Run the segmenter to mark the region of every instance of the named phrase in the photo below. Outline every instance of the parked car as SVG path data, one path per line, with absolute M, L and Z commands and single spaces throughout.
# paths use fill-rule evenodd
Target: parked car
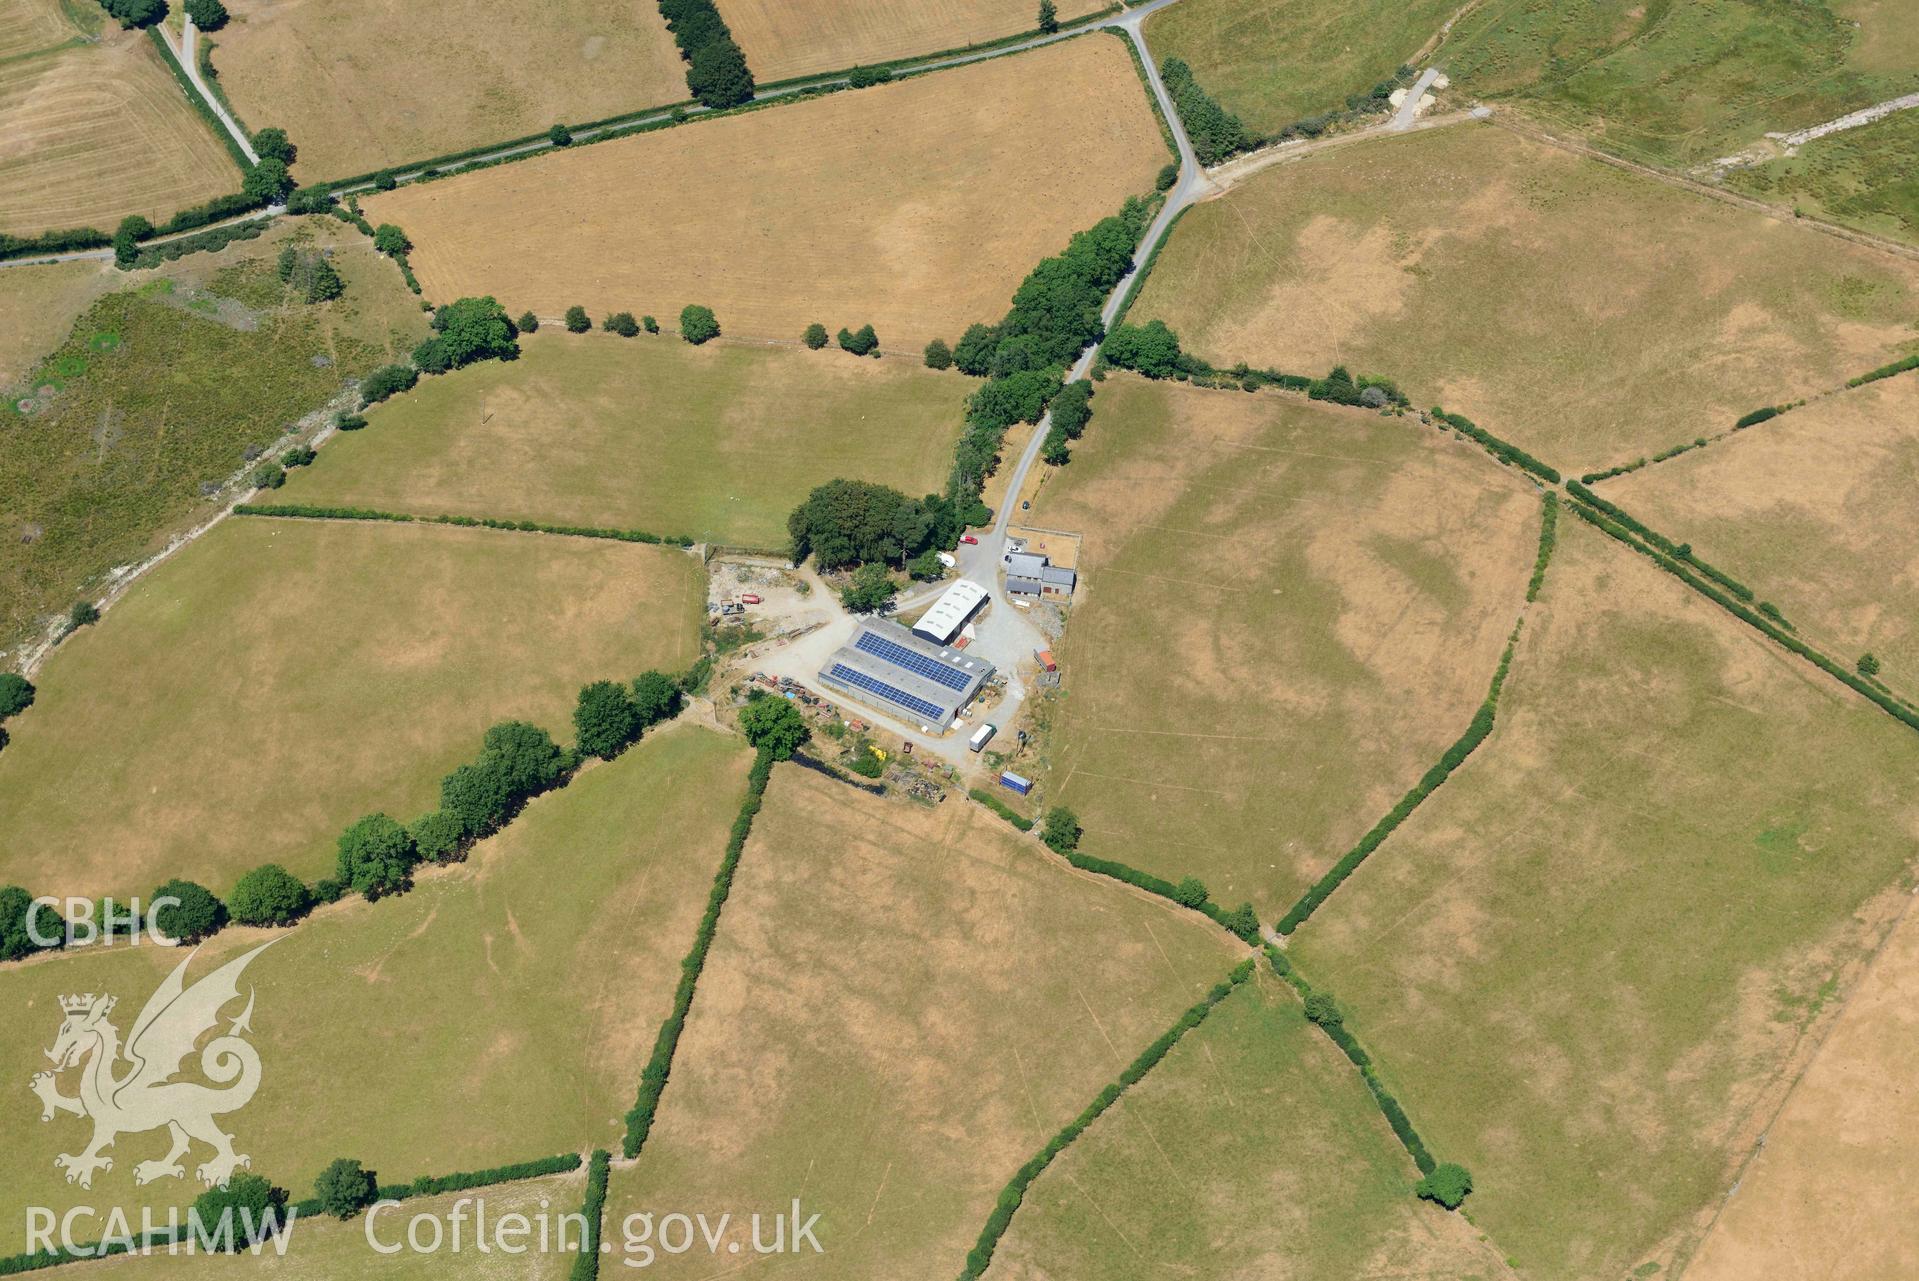
M 978 545 L 979 539 L 975 536 L 971 534 L 962 534 L 959 541 L 964 544 L 974 545 Z

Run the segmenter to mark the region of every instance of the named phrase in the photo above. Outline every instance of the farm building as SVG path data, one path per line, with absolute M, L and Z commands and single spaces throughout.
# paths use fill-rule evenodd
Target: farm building
M 821 684 L 890 714 L 929 733 L 943 733 L 996 670 L 991 663 L 929 641 L 890 621 L 862 621 L 851 640 L 829 657 L 819 674 Z
M 1077 576 L 1075 570 L 1052 565 L 1046 556 L 1025 552 L 1013 552 L 1006 556 L 1008 594 L 1017 597 L 1070 597 L 1075 590 Z
M 986 588 L 967 580 L 961 580 L 951 585 L 934 603 L 912 628 L 914 633 L 936 644 L 944 645 L 951 641 L 987 598 Z

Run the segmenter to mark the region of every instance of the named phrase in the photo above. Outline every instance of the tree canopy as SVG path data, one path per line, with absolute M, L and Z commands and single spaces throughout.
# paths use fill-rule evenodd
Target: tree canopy
M 885 485 L 840 479 L 815 488 L 788 519 L 795 561 L 813 555 L 822 569 L 837 569 L 871 561 L 901 565 L 930 547 L 950 547 L 957 538 L 962 525 L 950 501 L 931 495 L 917 501 Z
M 228 896 L 228 909 L 235 923 L 253 926 L 277 926 L 289 924 L 303 916 L 312 906 L 311 893 L 305 885 L 277 864 L 268 863 L 243 875 Z
M 765 696 L 749 702 L 740 714 L 740 727 L 753 746 L 777 760 L 789 759 L 807 740 L 811 732 L 802 714 L 792 702 L 783 698 Z

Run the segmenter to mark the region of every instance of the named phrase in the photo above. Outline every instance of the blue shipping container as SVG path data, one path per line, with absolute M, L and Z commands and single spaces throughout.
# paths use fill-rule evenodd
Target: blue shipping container
M 1032 785 L 1031 781 L 1011 771 L 1002 772 L 999 780 L 1002 785 L 1022 795 L 1026 795 L 1030 792 Z

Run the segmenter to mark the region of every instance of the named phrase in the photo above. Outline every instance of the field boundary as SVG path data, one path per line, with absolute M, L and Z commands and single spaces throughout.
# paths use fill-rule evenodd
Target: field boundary
M 501 1185 L 575 1171 L 584 1163 L 577 1152 L 443 1176 L 423 1176 L 409 1183 L 379 1186 L 376 1195 L 382 1200 L 396 1201 Z M 117 1255 L 141 1254 L 187 1242 L 191 1226 L 143 1231 L 136 1236 L 110 1237 L 75 1252 L 60 1248 L 0 1258 L 0 1276 L 37 1271 L 67 1264 L 90 1262 Z M 311 1198 L 287 1204 L 285 1225 L 289 1232 L 299 1218 L 318 1218 L 324 1213 L 320 1200 Z
M 562 525 L 526 520 L 511 520 L 443 514 L 434 515 L 392 512 L 378 509 L 301 504 L 269 504 L 241 502 L 232 509 L 235 515 L 269 518 L 429 524 L 607 540 L 690 549 L 696 545 L 691 538 L 683 536 L 664 536 L 645 531 L 602 527 Z
M 1463 734 L 1450 745 L 1412 788 L 1286 912 L 1274 927 L 1278 936 L 1290 935 L 1429 797 L 1469 758 L 1495 727 L 1498 702 L 1523 628 L 1528 607 L 1538 598 L 1556 541 L 1557 496 L 1549 491 L 1542 500 L 1541 530 L 1535 563 L 1525 599 L 1493 675 L 1488 692 Z
M 1254 958 L 1248 957 L 1235 966 L 1226 979 L 1215 985 L 1201 1001 L 1188 1008 L 1177 1022 L 1131 1061 L 1115 1081 L 1106 1085 L 1089 1105 L 1018 1170 L 1003 1190 L 960 1274 L 960 1281 L 976 1281 L 989 1268 L 994 1252 L 1033 1181 L 1096 1120 L 1163 1059 L 1185 1034 L 1200 1025 L 1218 1004 L 1240 987 L 1254 971 Z
M 1793 633 L 1789 624 L 1763 613 L 1764 604 L 1756 608 L 1711 579 L 1712 572 L 1691 559 L 1683 561 L 1660 545 L 1671 543 L 1575 482 L 1570 506 L 1577 516 L 1626 546 L 1648 557 L 1659 567 L 1750 626 L 1875 704 L 1908 728 L 1919 732 L 1919 709 L 1881 685 L 1860 676 Z M 1644 535 L 1631 528 L 1637 525 Z
M 585 1234 L 569 1274 L 569 1281 L 594 1281 L 598 1278 L 604 1219 L 604 1206 L 609 1177 L 610 1155 L 605 1149 L 597 1149 L 591 1154 L 586 1190 L 580 1213 L 586 1224 Z
M 652 1127 L 659 1103 L 670 1075 L 672 1062 L 694 1000 L 697 984 L 706 960 L 745 845 L 762 804 L 775 759 L 769 752 L 761 749 L 750 772 L 745 797 L 735 821 L 692 946 L 682 963 L 682 975 L 676 991 L 674 1006 L 657 1032 L 654 1050 L 641 1076 L 636 1102 L 626 1116 L 626 1130 L 621 1148 L 628 1161 L 640 1154 Z

